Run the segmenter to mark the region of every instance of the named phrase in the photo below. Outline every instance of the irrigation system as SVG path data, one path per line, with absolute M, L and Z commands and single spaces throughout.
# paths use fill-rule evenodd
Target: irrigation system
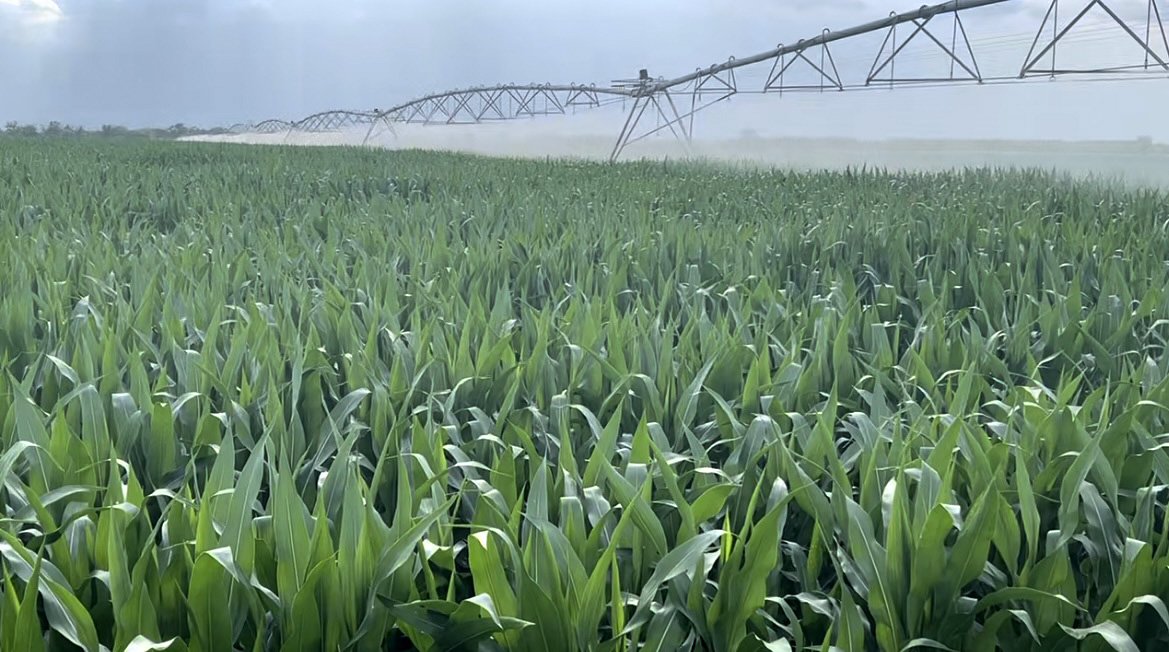
M 643 68 L 636 78 L 612 81 L 607 87 L 594 84 L 506 84 L 458 89 L 430 94 L 381 110 L 327 110 L 295 121 L 273 119 L 230 126 L 231 133 L 287 134 L 328 132 L 366 126 L 364 145 L 380 128 L 396 135 L 395 124 L 450 125 L 515 120 L 622 103 L 628 111 L 609 158 L 616 160 L 633 143 L 666 130 L 684 144 L 693 140 L 695 114 L 741 93 L 853 91 L 881 87 L 1019 83 L 1038 78 L 1055 79 L 1070 75 L 1086 75 L 1101 78 L 1130 78 L 1135 73 L 1169 74 L 1169 44 L 1161 8 L 1169 9 L 1169 0 L 1148 0 L 1144 20 L 1138 24 L 1122 18 L 1113 7 L 1115 0 L 993 0 L 954 0 L 925 6 L 841 30 L 824 29 L 820 34 L 745 57 L 735 58 L 673 78 L 654 78 Z M 984 76 L 962 16 L 995 5 L 1025 3 L 1048 7 L 1016 75 Z M 1127 65 L 1078 68 L 1061 63 L 1060 48 L 1093 11 L 1106 17 L 1119 30 L 1138 45 L 1141 58 Z M 832 53 L 833 45 L 883 31 L 884 40 L 864 75 L 842 76 Z M 897 63 L 912 42 L 935 48 L 949 66 L 948 74 L 928 77 L 897 75 Z M 762 85 L 740 84 L 736 72 L 751 66 L 770 67 Z M 795 68 L 804 69 L 798 81 L 792 79 Z

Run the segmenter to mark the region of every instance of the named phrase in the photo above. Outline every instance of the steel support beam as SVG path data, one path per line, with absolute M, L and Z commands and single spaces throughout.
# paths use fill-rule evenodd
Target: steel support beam
M 1059 25 L 1059 14 L 1060 0 L 1052 0 L 1037 33 L 1019 74 L 1019 79 L 1034 75 L 1047 75 L 1054 77 L 1058 75 L 1078 73 L 1114 73 L 1142 69 L 1147 70 L 1154 64 L 1169 72 L 1169 44 L 1158 0 L 1148 0 L 1147 18 L 1143 38 L 1119 16 L 1105 0 L 1091 0 L 1061 29 Z M 1092 9 L 1097 7 L 1110 17 L 1132 40 L 1142 48 L 1144 56 L 1143 66 L 1138 64 L 1124 66 L 1087 69 L 1068 69 L 1059 67 L 1057 57 L 1059 44 Z M 1035 52 L 1049 23 L 1052 30 L 1052 37 L 1043 48 Z M 1037 68 L 1041 60 L 1051 54 L 1051 67 L 1046 69 Z M 1158 41 L 1166 48 L 1165 58 L 1154 49 Z
M 821 92 L 826 89 L 826 82 L 836 89 L 843 92 L 844 86 L 827 41 L 819 45 L 819 65 L 806 55 L 807 47 L 798 49 L 792 53 L 791 60 L 787 59 L 788 54 L 782 54 L 775 59 L 763 89 L 764 92 L 777 91 L 781 93 L 785 91 L 817 90 Z M 800 61 L 804 62 L 818 74 L 819 85 L 793 85 L 785 84 L 784 77 L 790 67 Z M 787 50 L 782 44 L 777 49 Z M 822 34 L 826 34 L 831 31 L 826 28 Z
M 983 78 L 959 12 L 953 12 L 953 32 L 951 42 L 948 46 L 926 27 L 935 16 L 908 21 L 916 27 L 899 45 L 897 39 L 897 25 L 893 25 L 889 30 L 866 79 L 866 87 L 876 81 L 892 84 L 901 83 L 957 81 L 955 66 L 959 66 L 968 76 L 970 80 L 982 82 Z M 950 77 L 914 78 L 897 78 L 895 72 L 895 59 L 918 35 L 924 35 L 948 56 L 950 65 Z M 957 54 L 959 50 L 959 33 L 969 59 L 969 63 Z M 890 68 L 890 77 L 883 79 L 877 78 L 886 68 Z M 888 45 L 891 53 L 886 58 L 884 54 Z
M 634 96 L 634 103 L 610 155 L 610 161 L 616 161 L 626 147 L 664 130 L 669 129 L 677 141 L 681 143 L 684 149 L 689 150 L 690 134 L 686 127 L 685 119 L 697 111 L 692 111 L 685 115 L 680 114 L 674 101 L 668 90 L 663 90 L 651 94 Z M 637 129 L 647 109 L 651 104 L 655 109 L 655 113 L 663 122 L 637 136 Z
M 918 20 L 925 20 L 938 15 L 958 12 L 1016 0 L 951 0 L 940 4 L 922 7 L 912 11 L 892 14 L 886 18 L 843 30 L 822 32 L 819 36 L 803 41 L 791 46 L 781 46 L 771 50 L 743 58 L 729 61 L 708 72 L 720 72 L 771 60 L 784 55 L 791 55 L 797 51 L 874 32 L 887 30 L 894 26 Z M 692 73 L 677 78 L 660 81 L 645 91 L 650 92 L 670 88 L 691 82 L 703 73 Z

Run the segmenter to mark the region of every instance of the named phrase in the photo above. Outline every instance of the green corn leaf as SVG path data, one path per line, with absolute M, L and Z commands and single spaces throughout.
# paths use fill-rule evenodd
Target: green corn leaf
M 1115 623 L 1108 621 L 1091 627 L 1081 628 L 1073 628 L 1060 623 L 1060 628 L 1070 637 L 1078 641 L 1083 641 L 1097 635 L 1114 650 L 1118 652 L 1139 652 L 1139 648 L 1129 635 Z
M 187 589 L 188 619 L 191 635 L 190 649 L 194 652 L 207 652 L 232 649 L 234 628 L 229 605 L 225 598 L 227 594 L 229 580 L 222 566 L 207 554 L 198 556 L 190 573 L 190 583 Z
M 140 635 L 135 637 L 126 647 L 123 652 L 182 652 L 187 649 L 185 644 L 177 638 L 173 638 L 166 641 L 156 643 L 145 637 Z
M 15 625 L 12 640 L 13 649 L 28 652 L 43 652 L 46 648 L 37 607 L 37 599 L 41 574 L 41 560 L 39 556 L 30 577 L 26 585 L 19 609 L 19 613 Z
M 681 574 L 692 570 L 705 551 L 723 536 L 724 532 L 720 530 L 711 530 L 686 541 L 664 555 L 658 563 L 653 574 L 642 588 L 637 608 L 628 621 L 622 633 L 627 634 L 644 625 L 651 617 L 651 606 L 654 595 L 662 584 Z

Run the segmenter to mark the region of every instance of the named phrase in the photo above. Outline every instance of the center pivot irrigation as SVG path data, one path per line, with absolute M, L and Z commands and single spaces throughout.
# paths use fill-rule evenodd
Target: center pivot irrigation
M 394 124 L 448 125 L 481 123 L 562 114 L 616 104 L 631 104 L 609 158 L 616 161 L 628 146 L 667 129 L 684 147 L 693 140 L 695 114 L 738 94 L 847 91 L 915 85 L 999 84 L 1025 82 L 1038 78 L 1054 79 L 1069 75 L 1091 75 L 1099 79 L 1132 78 L 1132 73 L 1169 73 L 1169 43 L 1161 9 L 1169 0 L 1148 0 L 1143 25 L 1124 20 L 1106 0 L 1051 0 L 1017 75 L 989 77 L 983 74 L 962 17 L 969 12 L 994 5 L 1027 2 L 1039 4 L 1040 0 L 951 0 L 836 31 L 825 29 L 817 36 L 742 58 L 735 58 L 671 79 L 651 77 L 645 68 L 634 79 L 616 80 L 609 85 L 508 84 L 460 89 L 430 94 L 383 110 L 329 110 L 295 121 L 273 120 L 231 126 L 231 133 L 316 133 L 365 126 L 364 145 L 381 130 L 396 134 Z M 1058 45 L 1070 40 L 1094 11 L 1138 45 L 1143 59 L 1130 65 L 1078 67 L 1061 66 Z M 847 84 L 832 53 L 833 44 L 884 31 L 884 38 L 862 81 Z M 926 43 L 949 63 L 948 75 L 926 77 L 898 75 L 896 65 L 911 42 Z M 750 66 L 770 66 L 762 85 L 740 84 L 735 72 Z M 814 74 L 814 82 L 792 80 L 793 66 Z M 1061 22 L 1068 4 L 1075 4 L 1072 20 Z M 656 122 L 642 121 L 648 111 Z

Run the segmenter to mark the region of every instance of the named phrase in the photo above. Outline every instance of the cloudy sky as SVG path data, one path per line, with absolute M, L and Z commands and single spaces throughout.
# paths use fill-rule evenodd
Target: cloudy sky
M 298 118 L 321 109 L 385 107 L 426 92 L 493 82 L 608 82 L 646 69 L 669 78 L 735 55 L 740 57 L 816 35 L 825 27 L 840 29 L 920 5 L 922 0 L 330 0 L 0 0 L 0 121 L 144 125 L 222 125 L 271 117 Z M 1069 138 L 1134 138 L 1145 134 L 1169 143 L 1169 80 L 1163 77 L 1123 83 L 1065 81 L 1017 86 L 879 91 L 797 97 L 741 96 L 703 120 L 699 129 L 736 130 L 749 127 L 767 135 L 946 136 Z M 964 21 L 985 76 L 1016 75 L 1049 1 L 1013 0 L 969 14 Z M 1142 50 L 1096 9 L 1059 50 L 1060 64 L 1125 65 L 1143 63 Z M 847 84 L 863 81 L 884 35 L 840 44 L 832 53 Z M 921 37 L 906 48 L 898 75 L 949 75 L 949 63 L 929 41 Z M 1147 0 L 1108 0 L 1143 34 Z M 745 69 L 738 79 L 742 88 L 762 86 L 768 65 Z M 1088 0 L 1060 0 L 1064 22 Z M 940 17 L 935 24 L 939 38 L 949 43 L 953 23 Z

